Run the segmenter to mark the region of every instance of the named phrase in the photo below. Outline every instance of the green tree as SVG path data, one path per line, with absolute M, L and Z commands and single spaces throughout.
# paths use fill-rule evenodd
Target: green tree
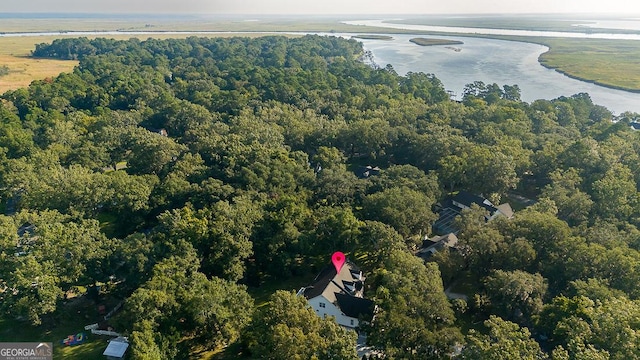
M 637 213 L 638 197 L 637 187 L 633 175 L 628 167 L 621 164 L 615 164 L 605 173 L 603 178 L 594 182 L 592 191 L 594 200 L 596 201 L 595 207 L 598 214 L 606 219 L 613 219 L 617 218 L 623 220 L 627 219 L 633 214 Z
M 534 315 L 542 311 L 543 305 L 543 299 L 547 291 L 547 284 L 544 278 L 539 274 L 531 274 L 523 271 L 517 270 L 510 272 L 497 270 L 485 279 L 485 286 L 493 307 L 497 309 L 499 313 L 508 318 L 518 319 L 523 315 L 527 317 Z
M 298 360 L 315 359 L 319 360 L 338 359 L 357 359 L 356 348 L 356 332 L 340 327 L 333 318 L 320 318 L 310 307 L 304 297 L 297 296 L 293 293 L 279 290 L 272 295 L 268 304 L 256 311 L 251 326 L 245 333 L 244 341 L 253 356 L 260 359 L 294 359 Z
M 435 263 L 425 263 L 410 252 L 399 250 L 392 250 L 383 265 L 376 275 L 376 294 L 375 298 L 379 308 L 368 334 L 368 342 L 382 349 L 386 355 L 393 358 L 416 359 L 429 359 L 446 358 L 453 350 L 453 346 L 463 339 L 459 331 L 454 325 L 454 314 L 444 292 L 439 270 Z
M 526 328 L 522 328 L 516 324 L 492 315 L 484 324 L 490 332 L 486 335 L 472 329 L 466 338 L 467 342 L 460 356 L 462 360 L 473 360 L 478 359 L 489 360 L 518 359 L 537 360 L 548 359 L 548 356 L 541 350 L 540 346 L 531 336 L 530 331 Z
M 32 255 L 28 254 L 19 258 L 15 265 L 15 269 L 6 275 L 5 284 L 8 287 L 5 289 L 1 308 L 15 318 L 27 318 L 32 325 L 40 325 L 42 321 L 43 316 L 54 312 L 57 308 L 58 302 L 62 299 L 63 293 L 61 286 L 60 279 L 57 274 L 55 264 L 50 261 L 39 261 Z
M 430 208 L 435 202 L 435 198 L 418 191 L 400 187 L 394 187 L 366 196 L 363 202 L 363 213 L 366 219 L 379 221 L 392 226 L 402 235 L 407 238 L 413 235 L 424 235 L 429 234 L 432 223 L 436 220 L 436 216 Z
M 245 287 L 214 277 L 209 279 L 203 274 L 197 271 L 199 264 L 195 250 L 186 242 L 177 244 L 183 249 L 180 254 L 176 254 L 159 262 L 154 266 L 151 278 L 139 288 L 126 300 L 126 317 L 133 326 L 133 331 L 138 333 L 140 344 L 136 345 L 139 351 L 150 351 L 153 357 L 159 348 L 164 358 L 181 357 L 186 354 L 179 355 L 178 348 L 181 333 L 191 333 L 191 338 L 187 346 L 203 346 L 210 348 L 228 344 L 236 340 L 249 321 L 253 302 Z M 149 328 L 157 335 L 151 340 Z
M 569 223 L 575 225 L 586 221 L 592 208 L 593 202 L 588 194 L 580 190 L 582 181 L 577 169 L 570 168 L 566 171 L 556 170 L 549 175 L 552 182 L 543 189 L 541 196 L 553 200 L 558 208 L 558 217 L 565 220 Z

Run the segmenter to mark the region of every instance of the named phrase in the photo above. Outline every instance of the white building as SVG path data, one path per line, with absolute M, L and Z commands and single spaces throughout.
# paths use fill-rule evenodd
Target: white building
M 363 298 L 364 282 L 365 278 L 360 270 L 351 261 L 346 261 L 338 274 L 333 266 L 328 266 L 321 271 L 310 286 L 302 288 L 298 291 L 298 296 L 305 296 L 311 306 L 319 316 L 323 317 L 330 316 L 334 316 L 338 324 L 350 328 L 356 328 L 359 324 L 359 317 L 364 316 L 370 318 L 373 316 L 374 308 L 374 304 L 371 300 Z

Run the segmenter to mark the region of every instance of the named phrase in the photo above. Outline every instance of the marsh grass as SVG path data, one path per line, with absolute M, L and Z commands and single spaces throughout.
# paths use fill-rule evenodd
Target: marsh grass
M 632 91 L 640 92 L 640 41 L 579 39 L 553 39 L 544 41 L 550 47 L 549 51 L 540 56 L 539 61 L 543 65 L 579 79 L 614 88 Z
M 408 41 L 421 46 L 425 46 L 448 45 L 459 45 L 464 43 L 461 41 L 444 39 L 424 38 L 413 38 Z
M 31 51 L 35 48 L 35 44 L 43 42 L 52 41 L 55 37 L 2 37 L 0 40 L 0 67 L 6 67 L 8 70 L 6 75 L 0 77 L 0 94 L 10 90 L 14 90 L 19 88 L 28 86 L 33 80 L 41 80 L 50 77 L 54 77 L 63 72 L 70 72 L 77 65 L 77 61 L 64 61 L 48 59 L 35 59 L 30 57 Z

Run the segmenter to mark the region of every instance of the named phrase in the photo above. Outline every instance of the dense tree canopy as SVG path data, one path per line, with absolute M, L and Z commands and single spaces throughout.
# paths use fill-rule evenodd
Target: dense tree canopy
M 640 134 L 628 125 L 638 114 L 626 113 L 617 117 L 582 94 L 524 103 L 517 85 L 486 84 L 470 78 L 461 102 L 450 100 L 438 78 L 428 73 L 397 74 L 392 67 L 369 66 L 358 60 L 365 54 L 359 42 L 331 36 L 199 38 L 157 40 L 63 39 L 37 46 L 33 56 L 80 60 L 74 71 L 0 96 L 0 197 L 5 215 L 0 216 L 0 309 L 4 318 L 38 324 L 65 311 L 65 294 L 102 283 L 126 304 L 116 323 L 132 342 L 133 359 L 184 359 L 195 349 L 223 347 L 240 340 L 254 356 L 269 358 L 354 358 L 353 337 L 330 320 L 317 319 L 299 296 L 278 292 L 256 312 L 250 292 L 300 276 L 306 278 L 325 265 L 332 251 L 341 250 L 361 263 L 368 276 L 366 294 L 380 306 L 376 317 L 364 322 L 371 344 L 391 358 L 482 358 L 637 359 L 637 302 L 640 297 L 640 155 Z M 516 191 L 538 201 L 509 219 L 485 220 L 485 210 L 474 207 L 457 218 L 459 246 L 438 253 L 426 264 L 412 253 L 431 232 L 438 205 L 458 190 L 467 190 L 501 204 Z M 459 280 L 463 272 L 475 280 L 466 300 L 448 301 L 443 287 Z M 470 323 L 486 324 L 474 333 L 464 334 Z M 381 170 L 365 175 L 357 170 L 367 165 Z

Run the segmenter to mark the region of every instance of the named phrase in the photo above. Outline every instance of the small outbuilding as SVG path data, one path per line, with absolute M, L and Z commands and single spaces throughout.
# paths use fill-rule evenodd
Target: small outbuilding
M 118 337 L 111 340 L 110 341 L 107 347 L 103 353 L 107 360 L 121 360 L 125 359 L 125 355 L 127 350 L 129 346 L 128 339 L 124 337 Z

